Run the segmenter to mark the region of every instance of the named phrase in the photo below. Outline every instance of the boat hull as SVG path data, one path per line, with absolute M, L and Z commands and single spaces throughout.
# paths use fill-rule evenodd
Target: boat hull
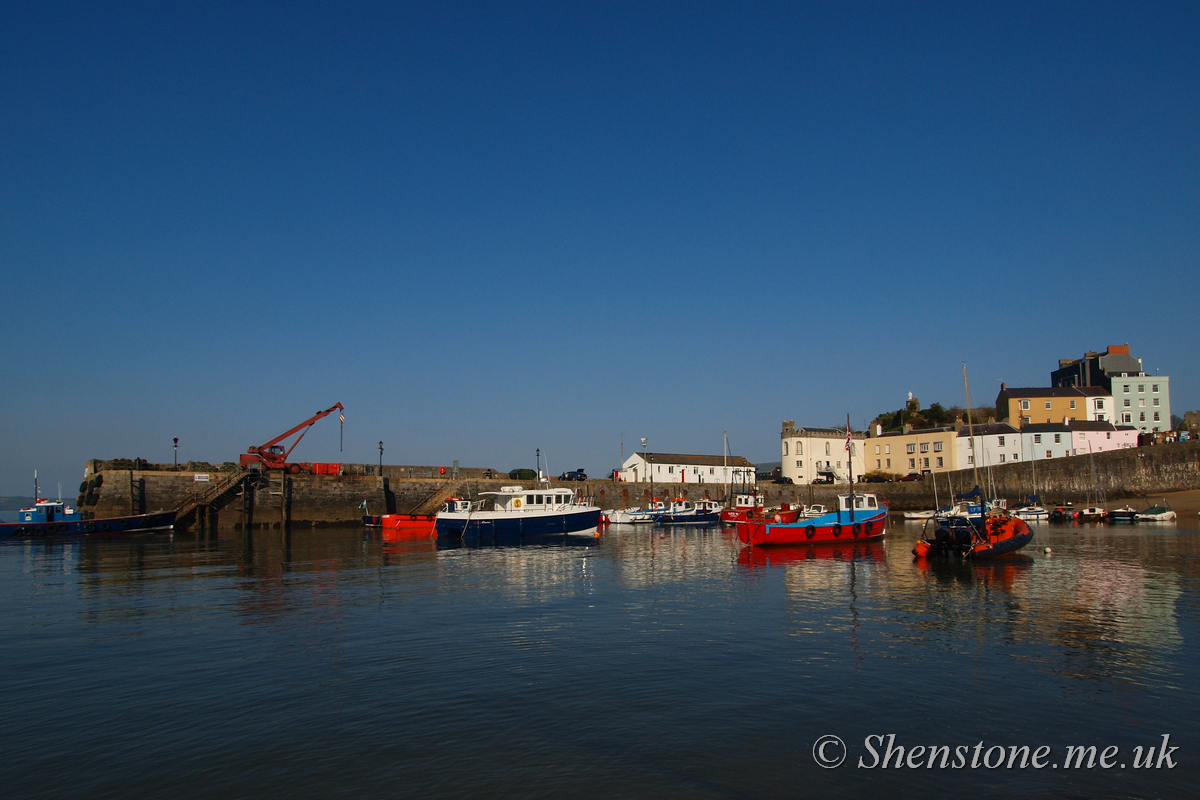
M 887 507 L 870 515 L 856 514 L 854 523 L 849 522 L 849 516 L 843 513 L 840 521 L 837 514 L 821 518 L 800 520 L 790 523 L 777 523 L 772 520 L 750 520 L 737 523 L 737 531 L 739 539 L 750 546 L 847 544 L 880 540 L 886 535 L 887 521 Z
M 104 536 L 123 535 L 172 530 L 176 517 L 176 511 L 157 512 L 157 513 L 98 519 L 43 522 L 30 522 L 0 523 L 0 538 L 22 537 L 27 538 L 79 536 Z
M 654 524 L 659 526 L 666 525 L 708 525 L 720 523 L 720 514 L 716 512 L 692 512 L 674 513 L 667 512 L 652 514 Z
M 436 519 L 435 515 L 391 514 L 381 516 L 381 527 L 386 532 L 392 532 L 392 538 L 407 537 L 417 538 L 422 537 L 431 537 L 435 535 L 435 523 Z
M 485 512 L 438 514 L 434 527 L 437 535 L 451 537 L 483 537 L 582 534 L 595 535 L 600 521 L 601 510 L 597 508 L 587 508 L 582 510 L 542 514 L 522 513 Z

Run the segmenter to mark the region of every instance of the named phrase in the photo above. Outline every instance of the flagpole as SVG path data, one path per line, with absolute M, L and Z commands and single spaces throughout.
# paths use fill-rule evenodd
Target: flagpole
M 850 488 L 849 502 L 850 518 L 851 526 L 854 522 L 854 507 L 855 503 L 853 466 L 852 461 L 852 437 L 850 425 L 850 417 L 847 413 L 846 440 L 846 449 L 848 457 L 848 469 Z

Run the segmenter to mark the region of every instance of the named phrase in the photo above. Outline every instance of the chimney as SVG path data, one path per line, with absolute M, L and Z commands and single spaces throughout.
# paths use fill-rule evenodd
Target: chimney
M 874 426 L 874 437 L 878 437 L 882 435 L 882 428 L 881 424 L 877 423 Z
M 1127 343 L 1123 345 L 1110 345 L 1107 349 L 1107 354 L 1111 355 L 1120 354 L 1129 355 L 1130 351 L 1130 347 Z
M 961 416 L 955 418 L 953 425 L 953 428 L 956 432 L 961 431 L 964 426 L 964 422 Z
M 903 433 L 906 434 L 911 433 L 913 429 L 912 425 L 909 423 L 905 423 L 903 426 Z

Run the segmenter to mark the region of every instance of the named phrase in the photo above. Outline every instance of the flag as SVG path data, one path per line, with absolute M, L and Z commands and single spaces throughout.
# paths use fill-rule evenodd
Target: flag
M 846 441 L 845 448 L 847 452 L 851 452 L 851 431 L 849 426 L 847 426 L 846 433 Z
M 339 419 L 341 423 L 344 423 L 345 419 L 344 413 L 339 415 Z
M 364 512 L 367 508 L 367 503 L 364 499 L 361 504 L 359 508 L 360 510 L 364 510 Z

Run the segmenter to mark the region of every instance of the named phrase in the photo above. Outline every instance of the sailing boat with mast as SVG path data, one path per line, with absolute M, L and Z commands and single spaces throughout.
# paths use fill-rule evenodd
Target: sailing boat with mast
M 888 518 L 888 504 L 874 494 L 854 491 L 853 460 L 853 444 L 849 419 L 847 415 L 845 447 L 848 455 L 850 492 L 838 496 L 838 510 L 816 517 L 784 521 L 778 513 L 773 519 L 751 518 L 736 523 L 738 538 L 749 546 L 773 545 L 797 545 L 844 544 L 879 540 L 885 536 Z
M 937 526 L 931 539 L 928 535 L 928 524 L 912 550 L 914 556 L 918 558 L 928 558 L 953 555 L 963 558 L 980 559 L 993 558 L 1017 552 L 1032 540 L 1033 532 L 1023 520 L 1011 516 L 1003 509 L 994 507 L 986 513 L 980 523 L 974 523 L 963 517 L 953 517 Z M 971 437 L 970 448 L 977 490 L 979 485 L 978 458 L 975 443 L 975 429 L 972 423 L 969 389 L 965 362 L 963 368 L 964 385 L 967 402 L 968 425 Z

